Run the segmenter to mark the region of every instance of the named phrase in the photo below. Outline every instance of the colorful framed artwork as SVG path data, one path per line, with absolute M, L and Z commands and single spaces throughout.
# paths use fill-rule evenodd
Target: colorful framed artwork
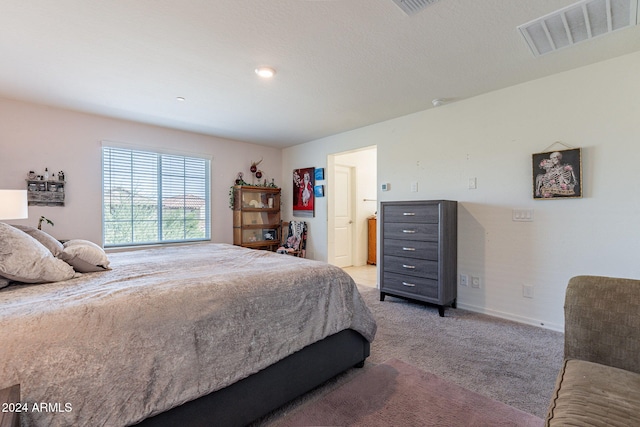
M 561 150 L 534 154 L 532 155 L 533 183 L 533 198 L 542 200 L 566 198 L 582 198 L 582 183 L 581 148 L 575 148 L 573 149 Z
M 302 217 L 315 217 L 315 212 L 314 208 L 315 202 L 314 189 L 315 177 L 315 168 L 309 168 L 293 169 L 293 216 Z
M 314 193 L 315 197 L 324 197 L 324 185 L 316 185 L 314 188 Z
M 324 180 L 324 168 L 315 168 L 315 180 L 318 181 Z

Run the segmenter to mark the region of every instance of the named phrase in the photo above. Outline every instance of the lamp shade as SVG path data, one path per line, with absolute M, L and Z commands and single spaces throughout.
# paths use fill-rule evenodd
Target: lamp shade
M 0 190 L 0 220 L 17 219 L 21 219 L 28 218 L 28 213 L 27 190 Z

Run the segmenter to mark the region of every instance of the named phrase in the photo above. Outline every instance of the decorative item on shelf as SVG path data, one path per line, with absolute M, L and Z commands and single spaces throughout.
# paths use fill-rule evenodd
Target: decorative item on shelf
M 46 181 L 49 180 L 49 173 L 48 168 L 45 168 L 44 176 L 44 180 Z
M 243 179 L 243 174 L 242 172 L 238 172 L 237 179 L 236 177 L 235 184 L 238 185 L 249 185 Z
M 37 175 L 36 174 L 34 171 L 29 171 L 28 175 L 28 179 L 31 180 L 35 180 L 37 179 Z
M 63 171 L 59 171 L 58 174 L 58 180 L 60 181 L 64 181 L 65 179 L 65 175 Z
M 268 240 L 276 240 L 277 236 L 277 233 L 275 229 L 266 229 L 264 230 L 263 231 L 263 240 L 267 241 Z
M 50 220 L 47 218 L 43 216 L 41 216 L 38 222 L 38 227 L 37 225 L 38 230 L 41 230 L 42 223 L 45 222 L 53 227 L 54 225 L 54 223 Z

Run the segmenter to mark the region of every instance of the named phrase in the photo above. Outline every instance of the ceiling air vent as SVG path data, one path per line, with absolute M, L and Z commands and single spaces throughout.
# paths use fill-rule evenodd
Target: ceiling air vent
M 638 0 L 583 0 L 574 4 L 520 26 L 518 28 L 535 56 L 539 56 L 597 37 L 637 24 L 637 19 Z
M 401 9 L 408 15 L 412 15 L 417 13 L 423 9 L 440 0 L 393 0 L 396 5 Z

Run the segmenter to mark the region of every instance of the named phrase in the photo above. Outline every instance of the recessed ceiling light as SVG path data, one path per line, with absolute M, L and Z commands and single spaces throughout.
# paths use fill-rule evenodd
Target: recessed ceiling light
M 176 100 L 180 102 L 184 102 L 185 100 L 185 98 L 180 96 L 176 97 Z
M 260 67 L 255 69 L 256 74 L 261 77 L 264 78 L 272 78 L 275 74 L 276 73 L 275 69 L 274 69 L 270 67 Z

